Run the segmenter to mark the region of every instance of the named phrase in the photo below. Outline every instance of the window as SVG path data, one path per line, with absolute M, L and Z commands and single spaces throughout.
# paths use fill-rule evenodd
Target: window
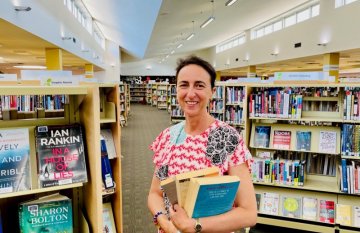
M 297 23 L 304 21 L 310 18 L 310 8 L 308 8 L 304 10 L 297 13 Z
M 221 43 L 216 46 L 216 53 L 219 53 L 232 48 L 240 45 L 245 43 L 245 34 L 243 33 L 241 34 L 236 36 L 226 41 Z
M 311 7 L 311 17 L 314 17 L 319 15 L 320 11 L 320 5 L 318 4 Z
M 296 15 L 294 14 L 292 15 L 291 15 L 285 18 L 284 25 L 284 27 L 288 27 L 295 24 L 296 22 Z
M 269 34 L 273 32 L 273 25 L 272 24 L 267 26 L 264 28 L 264 35 L 265 35 Z
M 282 20 L 279 21 L 274 23 L 273 26 L 273 30 L 274 32 L 282 29 Z
M 349 4 L 354 2 L 358 0 L 335 0 L 335 8 L 336 8 Z

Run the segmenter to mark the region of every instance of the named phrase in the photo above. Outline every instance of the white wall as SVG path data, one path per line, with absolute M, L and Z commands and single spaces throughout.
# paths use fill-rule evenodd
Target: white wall
M 229 50 L 217 54 L 213 58 L 217 65 L 216 68 L 218 70 L 241 67 L 278 61 L 287 60 L 295 58 L 312 56 L 332 52 L 338 52 L 346 50 L 360 48 L 360 28 L 357 23 L 360 22 L 360 1 L 335 9 L 333 0 L 320 0 L 320 15 L 316 17 L 265 36 L 258 39 L 248 41 L 244 44 Z M 294 44 L 299 42 L 303 45 L 299 48 L 294 48 Z M 278 49 L 279 54 L 276 56 L 269 55 Z M 326 46 L 318 46 L 317 43 L 328 42 Z M 248 62 L 242 61 L 248 56 L 250 57 Z M 239 58 L 237 63 L 234 59 Z

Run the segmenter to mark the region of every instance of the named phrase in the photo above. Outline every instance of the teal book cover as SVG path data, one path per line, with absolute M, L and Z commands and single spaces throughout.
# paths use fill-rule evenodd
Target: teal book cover
M 22 203 L 19 206 L 19 221 L 20 233 L 73 233 L 73 224 L 72 203 L 70 199 L 64 196 L 57 194 L 37 199 L 33 201 Z
M 187 213 L 193 218 L 197 218 L 218 215 L 226 212 L 232 209 L 238 188 L 240 184 L 239 178 L 236 176 L 218 176 L 220 177 L 196 178 L 199 182 L 198 188 L 193 189 L 189 187 L 188 195 L 193 195 L 193 198 L 186 199 L 186 201 L 191 203 L 189 206 L 193 206 L 193 209 L 190 207 L 190 211 Z M 223 180 L 224 177 L 230 177 L 235 178 L 230 180 Z M 193 204 L 191 199 L 196 200 Z M 203 180 L 205 182 L 202 182 L 199 180 Z M 185 210 L 187 205 L 185 203 Z

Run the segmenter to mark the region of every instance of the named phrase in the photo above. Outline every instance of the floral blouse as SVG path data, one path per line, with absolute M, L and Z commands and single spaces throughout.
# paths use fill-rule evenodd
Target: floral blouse
M 216 119 L 204 132 L 198 135 L 187 135 L 184 129 L 185 121 L 179 123 L 162 131 L 150 146 L 150 149 L 154 151 L 153 160 L 155 164 L 155 175 L 161 180 L 182 173 L 202 169 L 207 167 L 218 166 L 222 175 L 227 173 L 230 167 L 246 163 L 250 171 L 253 159 L 242 138 L 237 131 L 226 123 Z M 170 203 L 164 192 L 164 202 L 167 213 L 170 207 Z

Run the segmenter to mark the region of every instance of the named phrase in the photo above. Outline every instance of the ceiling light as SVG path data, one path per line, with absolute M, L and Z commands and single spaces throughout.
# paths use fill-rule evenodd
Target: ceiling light
M 175 51 L 173 50 L 172 49 L 171 54 L 174 54 Z
M 225 6 L 230 6 L 236 2 L 238 0 L 228 0 L 225 4 Z
M 46 66 L 30 65 L 16 65 L 18 66 L 13 66 L 14 68 L 29 69 L 44 69 L 48 68 Z
M 212 16 L 208 18 L 205 22 L 200 25 L 200 28 L 204 28 L 213 21 L 215 20 L 215 17 Z
M 180 48 L 184 45 L 182 44 L 180 44 L 176 47 L 179 48 Z
M 194 35 L 196 34 L 192 33 L 185 39 L 188 40 L 189 40 L 194 37 Z
M 26 12 L 31 10 L 31 7 L 27 6 L 14 6 L 15 11 L 25 11 Z

